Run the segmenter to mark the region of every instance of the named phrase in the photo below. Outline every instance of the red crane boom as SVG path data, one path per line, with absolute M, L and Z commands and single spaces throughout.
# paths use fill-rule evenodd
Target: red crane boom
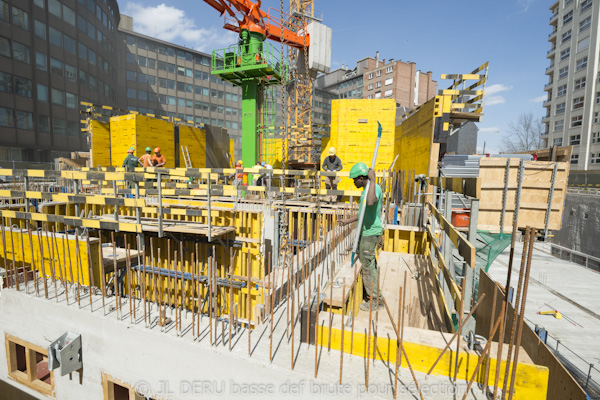
M 261 8 L 261 0 L 254 1 L 248 0 L 205 0 L 203 1 L 221 13 L 222 16 L 225 12 L 237 23 L 230 23 L 227 19 L 224 28 L 238 33 L 244 29 L 262 34 L 268 39 L 280 42 L 283 36 L 284 44 L 297 49 L 302 49 L 309 46 L 309 35 L 300 33 L 303 31 L 300 20 L 292 18 L 286 18 L 283 22 L 284 16 L 282 13 L 281 18 L 277 18 L 265 12 Z M 282 28 L 284 22 L 289 26 Z M 294 19 L 297 23 L 293 23 Z

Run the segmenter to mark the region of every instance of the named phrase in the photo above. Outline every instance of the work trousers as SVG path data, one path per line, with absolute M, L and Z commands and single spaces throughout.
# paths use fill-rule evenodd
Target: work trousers
M 337 186 L 341 179 L 339 177 L 335 177 L 325 176 L 324 181 L 326 189 L 331 190 L 337 190 Z M 339 201 L 338 196 L 330 195 L 329 195 L 325 197 L 325 201 L 328 201 L 335 202 Z
M 379 271 L 375 255 L 377 247 L 381 245 L 382 236 L 361 236 L 359 244 L 358 253 L 362 268 L 363 291 L 365 295 L 363 299 L 367 300 L 372 297 L 374 301 L 381 300 L 378 302 L 383 303 L 383 297 L 380 292 L 378 284 L 378 275 Z M 373 286 L 373 292 L 371 292 L 371 283 Z

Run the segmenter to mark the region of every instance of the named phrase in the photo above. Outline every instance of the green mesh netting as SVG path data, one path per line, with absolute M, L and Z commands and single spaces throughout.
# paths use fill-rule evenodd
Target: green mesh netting
M 481 263 L 481 267 L 487 273 L 491 264 L 503 250 L 511 244 L 512 234 L 504 233 L 492 233 L 488 231 L 484 231 L 478 230 L 478 239 L 475 244 L 476 250 L 477 261 Z

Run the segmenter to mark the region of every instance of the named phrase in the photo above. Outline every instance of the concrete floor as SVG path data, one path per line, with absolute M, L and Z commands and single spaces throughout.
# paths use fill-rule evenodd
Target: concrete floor
M 89 297 L 83 296 L 80 309 L 71 292 L 69 306 L 59 285 L 58 301 L 35 296 L 30 282 L 29 294 L 11 289 L 0 291 L 0 330 L 45 347 L 67 329 L 82 334 L 84 365 L 83 385 L 55 373 L 56 399 L 79 399 L 84 392 L 92 398 L 101 398 L 100 372 L 105 371 L 137 388 L 150 389 L 148 393 L 170 399 L 191 398 L 227 398 L 248 397 L 248 391 L 264 390 L 258 398 L 280 398 L 284 397 L 307 398 L 354 398 L 393 399 L 394 367 L 377 360 L 369 369 L 369 389 L 366 388 L 366 362 L 363 358 L 343 354 L 343 384 L 339 386 L 340 352 L 318 347 L 318 375 L 315 379 L 315 347 L 299 343 L 300 323 L 296 324 L 294 338 L 294 370 L 291 369 L 292 341 L 286 337 L 285 327 L 286 313 L 285 306 L 279 307 L 274 314 L 273 361 L 269 362 L 270 324 L 263 324 L 252 332 L 249 357 L 247 330 L 242 328 L 232 337 L 233 350 L 229 352 L 228 330 L 221 336 L 220 323 L 215 347 L 210 345 L 209 319 L 204 316 L 200 328 L 200 338 L 194 341 L 191 332 L 191 314 L 183 315 L 183 336 L 177 336 L 172 323 L 164 333 L 156 324 L 157 310 L 152 311 L 152 328 L 145 328 L 142 305 L 136 300 L 137 320 L 131 323 L 127 299 L 122 300 L 123 315 L 119 319 L 114 309 L 114 297 L 107 298 L 106 311 L 104 316 L 100 295 L 93 296 L 93 313 L 89 309 Z M 460 381 L 455 385 L 446 377 L 433 376 L 425 377 L 424 373 L 415 373 L 425 399 L 461 399 L 466 390 L 466 382 Z M 397 399 L 419 399 L 409 369 L 400 369 Z M 467 399 L 485 399 L 476 383 Z M 6 362 L 0 364 L 0 379 L 7 380 Z M 0 347 L 0 356 L 5 356 L 4 351 Z M 174 318 L 168 310 L 167 316 Z
M 545 328 L 549 333 L 547 344 L 554 351 L 557 347 L 557 340 L 560 340 L 559 354 L 579 369 L 586 377 L 589 370 L 589 363 L 595 364 L 596 368 L 600 369 L 600 299 L 599 291 L 600 285 L 600 273 L 571 262 L 557 258 L 544 251 L 544 245 L 536 243 L 533 255 L 525 315 L 525 319 L 532 327 L 537 325 Z M 506 248 L 492 264 L 489 271 L 490 276 L 504 286 L 506 282 L 510 247 Z M 523 244 L 517 243 L 515 249 L 511 286 L 517 286 Z M 537 311 L 547 311 L 557 309 L 563 316 L 562 320 L 550 315 L 539 315 Z M 600 371 L 593 369 L 591 377 L 600 384 Z

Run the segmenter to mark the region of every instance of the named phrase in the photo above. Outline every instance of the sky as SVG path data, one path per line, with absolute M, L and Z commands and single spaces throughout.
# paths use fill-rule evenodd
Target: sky
M 551 0 L 483 0 L 478 2 L 459 0 L 423 0 L 417 1 L 395 0 L 315 0 L 315 15 L 323 18 L 323 23 L 332 28 L 332 69 L 339 68 L 342 64 L 355 66 L 357 60 L 380 52 L 380 58 L 415 62 L 417 69 L 426 72 L 431 71 L 439 90 L 449 87 L 452 82 L 440 79 L 441 74 L 468 73 L 489 60 L 488 81 L 484 103 L 484 116 L 479 124 L 478 150 L 486 143 L 486 152 L 497 153 L 506 139 L 510 122 L 516 122 L 520 114 L 532 112 L 536 119 L 546 115 L 542 103 L 546 97 L 543 87 L 548 80 L 544 69 L 550 64 L 545 54 L 550 47 L 548 40 Z M 121 13 L 134 17 L 134 31 L 201 51 L 208 52 L 236 43 L 236 34 L 223 29 L 223 19 L 216 10 L 202 0 L 140 0 L 134 1 L 118 0 Z M 275 0 L 262 0 L 262 9 L 280 8 L 280 2 Z M 284 7 L 289 8 L 289 0 L 284 0 Z

